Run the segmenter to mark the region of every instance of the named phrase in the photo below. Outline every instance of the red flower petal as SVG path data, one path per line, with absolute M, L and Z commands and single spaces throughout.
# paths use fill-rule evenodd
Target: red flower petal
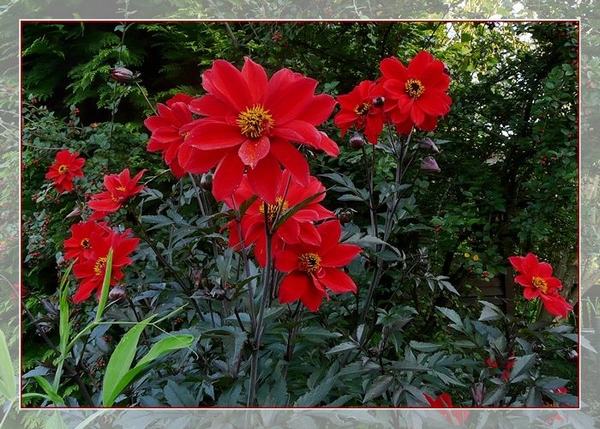
M 277 270 L 281 272 L 287 273 L 298 269 L 298 255 L 294 252 L 287 250 L 278 253 L 275 257 L 275 265 Z
M 222 201 L 232 194 L 241 182 L 244 170 L 244 166 L 236 152 L 230 152 L 222 159 L 217 168 L 214 175 L 212 187 L 212 191 L 213 195 L 217 201 Z
M 324 270 L 324 275 L 319 277 L 319 281 L 329 289 L 336 293 L 356 292 L 357 288 L 353 280 L 344 272 L 338 269 L 333 269 L 329 268 Z
M 259 139 L 248 139 L 242 143 L 238 151 L 238 154 L 241 160 L 244 164 L 254 168 L 258 162 L 264 158 L 269 152 L 271 145 L 268 137 L 263 136 Z
M 202 150 L 212 150 L 233 147 L 241 144 L 246 138 L 240 134 L 239 126 L 231 125 L 226 123 L 208 120 L 202 120 L 196 127 L 192 129 L 187 139 L 187 143 Z
M 271 144 L 271 154 L 286 168 L 287 168 L 298 182 L 303 185 L 307 185 L 309 177 L 309 167 L 306 158 L 290 143 L 278 139 Z
M 204 72 L 202 76 L 202 85 L 208 92 L 218 96 L 223 102 L 227 102 L 233 106 L 238 112 L 244 110 L 252 101 L 248 85 L 239 70 L 230 63 L 224 60 L 215 60 L 211 69 Z
M 352 244 L 339 244 L 332 247 L 325 253 L 321 255 L 321 264 L 326 267 L 340 267 L 348 265 L 362 250 L 360 246 Z
M 279 302 L 283 304 L 293 302 L 308 294 L 309 290 L 313 288 L 307 275 L 297 272 L 292 272 L 284 277 L 280 285 L 278 297 L 279 297 Z
M 281 172 L 278 162 L 271 156 L 267 156 L 260 161 L 256 166 L 256 167 L 248 171 L 247 176 L 250 184 L 258 196 L 265 201 L 269 203 L 274 203 L 277 195 L 277 186 L 280 180 Z
M 263 67 L 252 61 L 249 57 L 245 57 L 244 60 L 245 61 L 241 72 L 248 85 L 252 98 L 252 104 L 260 103 L 266 91 L 268 80 L 267 75 Z

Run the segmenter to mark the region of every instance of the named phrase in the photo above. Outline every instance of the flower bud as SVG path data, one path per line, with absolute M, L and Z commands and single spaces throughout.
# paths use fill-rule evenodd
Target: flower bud
M 360 133 L 356 132 L 352 135 L 352 136 L 349 141 L 350 146 L 354 149 L 358 149 L 362 148 L 365 144 L 365 141 L 363 137 Z
M 481 406 L 483 402 L 485 395 L 485 387 L 483 383 L 479 382 L 472 386 L 471 391 L 473 399 L 475 406 Z
M 372 105 L 375 107 L 381 107 L 384 105 L 385 101 L 385 97 L 381 96 L 380 96 L 373 98 L 372 103 Z
M 440 153 L 439 149 L 435 143 L 430 138 L 426 137 L 419 144 L 419 148 L 427 150 L 429 150 L 435 153 Z
M 205 190 L 210 191 L 212 188 L 213 175 L 210 173 L 205 173 L 201 178 L 200 182 L 200 186 Z
M 128 296 L 124 288 L 120 286 L 115 286 L 117 287 L 112 288 L 109 293 L 109 300 L 112 301 L 119 301 L 124 299 Z
M 345 224 L 351 221 L 353 217 L 353 216 L 356 211 L 350 208 L 343 208 L 338 211 L 337 210 L 336 214 L 341 224 Z
M 116 67 L 111 70 L 111 78 L 116 81 L 122 83 L 127 83 L 132 81 L 135 77 L 134 73 L 130 70 L 124 67 Z
M 424 158 L 423 159 L 421 163 L 421 170 L 427 173 L 437 173 L 441 172 L 441 170 L 436 161 L 432 156 L 428 156 Z

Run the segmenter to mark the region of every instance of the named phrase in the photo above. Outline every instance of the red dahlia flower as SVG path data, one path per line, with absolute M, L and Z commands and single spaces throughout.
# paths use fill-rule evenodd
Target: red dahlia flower
M 386 100 L 384 90 L 381 84 L 373 81 L 365 80 L 358 84 L 350 93 L 338 96 L 337 99 L 341 107 L 334 119 L 335 124 L 341 129 L 342 138 L 349 128 L 353 128 L 364 133 L 367 138 L 372 144 L 376 144 L 379 137 L 383 129 L 385 116 L 384 105 Z
M 170 168 L 173 174 L 179 178 L 183 176 L 185 172 L 179 162 L 178 156 L 181 145 L 189 135 L 189 133 L 194 124 L 192 115 L 188 106 L 193 97 L 185 94 L 178 94 L 166 101 L 166 105 L 161 103 L 157 105 L 158 115 L 147 118 L 144 122 L 145 126 L 151 131 L 152 135 L 148 143 L 147 150 L 151 152 L 162 152 L 163 159 Z
M 525 257 L 516 256 L 509 257 L 509 261 L 518 274 L 514 280 L 524 287 L 523 294 L 526 300 L 531 300 L 540 298 L 546 310 L 554 316 L 567 317 L 568 312 L 572 310 L 572 306 L 559 294 L 562 284 L 560 280 L 552 276 L 553 268 L 549 263 L 539 262 L 538 257 L 532 253 L 528 253 Z
M 336 216 L 332 212 L 324 208 L 320 203 L 325 197 L 325 188 L 319 180 L 310 175 L 307 186 L 302 186 L 293 180 L 289 171 L 287 170 L 272 179 L 277 184 L 275 202 L 270 204 L 258 198 L 247 208 L 240 222 L 233 220 L 229 224 L 230 247 L 255 245 L 254 254 L 261 267 L 266 264 L 266 249 L 265 220 L 269 223 L 269 227 L 288 210 L 314 196 L 310 202 L 287 219 L 274 231 L 272 243 L 273 254 L 277 253 L 286 244 L 298 244 L 301 239 L 308 244 L 316 246 L 321 245 L 321 238 L 313 222 Z M 254 194 L 245 176 L 232 198 L 226 199 L 226 204 L 232 208 L 237 209 Z M 267 212 L 265 217 L 265 204 Z
M 61 150 L 56 154 L 54 163 L 50 167 L 45 176 L 46 179 L 52 181 L 56 190 L 59 192 L 69 192 L 73 190 L 73 179 L 77 177 L 83 177 L 84 175 L 82 169 L 85 163 L 85 159 L 80 157 L 78 152 L 72 152 L 68 150 Z
M 104 237 L 110 234 L 111 231 L 107 224 L 103 222 L 88 221 L 72 225 L 70 229 L 71 233 L 71 237 L 64 241 L 65 254 L 64 255 L 65 259 L 73 259 L 77 258 L 81 259 L 90 258 L 93 252 L 91 245 L 91 238 L 95 236 Z
M 103 217 L 110 213 L 118 211 L 125 202 L 131 197 L 141 192 L 144 186 L 137 184 L 145 172 L 145 170 L 141 171 L 131 179 L 129 169 L 125 169 L 117 174 L 106 175 L 104 178 L 104 186 L 107 191 L 92 195 L 88 204 L 95 212 L 90 219 L 98 219 Z
M 122 233 L 111 231 L 106 235 L 95 235 L 91 237 L 89 242 L 90 252 L 85 258 L 76 262 L 73 268 L 74 275 L 80 282 L 79 287 L 73 296 L 73 302 L 79 303 L 89 298 L 94 291 L 100 294 L 104 278 L 107 258 L 109 250 L 113 249 L 111 278 L 110 285 L 113 286 L 123 279 L 124 275 L 122 269 L 128 265 L 130 265 L 132 261 L 129 255 L 136 249 L 139 243 L 139 239 L 131 237 L 131 231 L 127 230 Z
M 431 408 L 454 408 L 451 397 L 446 391 L 435 398 L 427 394 L 424 395 L 429 404 Z M 454 410 L 456 411 L 440 411 L 440 414 L 444 416 L 448 422 L 454 425 L 461 426 L 465 423 L 469 416 L 469 411 Z
M 214 60 L 212 68 L 203 73 L 202 84 L 207 94 L 190 102 L 190 111 L 204 117 L 194 126 L 186 140 L 179 160 L 186 171 L 202 174 L 216 166 L 212 191 L 217 200 L 225 200 L 238 187 L 246 169 L 249 182 L 257 195 L 273 204 L 275 198 L 275 188 L 272 179 L 281 164 L 290 170 L 295 179 L 304 185 L 308 182 L 309 172 L 307 161 L 289 141 L 320 149 L 333 156 L 339 155 L 339 149 L 333 141 L 324 137 L 315 127 L 325 121 L 331 113 L 335 104 L 333 97 L 324 94 L 318 95 L 314 93 L 318 82 L 288 69 L 281 69 L 269 79 L 263 67 L 247 58 L 241 71 L 225 60 Z
M 290 303 L 299 300 L 313 313 L 318 310 L 324 297 L 327 297 L 327 288 L 335 293 L 356 292 L 357 288 L 354 282 L 341 268 L 349 264 L 360 252 L 361 248 L 356 245 L 339 243 L 341 232 L 341 226 L 338 220 L 331 220 L 316 226 L 321 239 L 320 245 L 313 245 L 303 242 L 293 245 L 287 245 L 285 250 L 275 255 L 275 265 L 278 270 L 288 274 L 282 279 L 279 289 L 279 302 L 284 303 Z
M 392 57 L 382 60 L 380 67 L 384 81 L 383 85 L 388 95 L 395 103 L 391 112 L 391 118 L 400 133 L 408 134 L 414 125 L 421 130 L 430 131 L 435 128 L 439 117 L 446 115 L 449 111 L 452 100 L 446 93 L 450 83 L 450 76 L 446 73 L 444 63 L 425 51 L 421 51 L 414 57 L 406 67 L 397 58 Z

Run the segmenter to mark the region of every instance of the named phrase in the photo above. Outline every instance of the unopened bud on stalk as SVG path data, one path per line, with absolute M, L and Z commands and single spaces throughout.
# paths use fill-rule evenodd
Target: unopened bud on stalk
M 427 173 L 437 173 L 441 172 L 441 170 L 436 161 L 432 156 L 428 156 L 424 158 L 423 159 L 421 163 L 421 170 Z
M 112 288 L 109 293 L 109 300 L 112 301 L 119 301 L 124 299 L 128 296 L 124 288 L 120 286 L 115 286 L 117 287 Z
M 210 173 L 205 173 L 201 178 L 200 182 L 200 186 L 205 190 L 210 191 L 212 188 L 213 175 Z
M 430 138 L 426 137 L 419 144 L 419 148 L 427 150 L 429 150 L 435 153 L 440 153 L 439 149 L 435 143 Z
M 130 82 L 136 77 L 134 73 L 130 70 L 124 67 L 116 67 L 111 70 L 111 78 L 116 81 L 122 83 L 126 83 Z
M 485 395 L 485 387 L 483 383 L 479 382 L 472 386 L 471 390 L 474 403 L 477 406 L 481 406 L 483 402 Z
M 351 137 L 349 141 L 350 146 L 354 149 L 358 149 L 362 148 L 365 144 L 365 141 L 363 137 L 360 133 L 356 132 L 351 136 Z
M 372 103 L 372 105 L 375 107 L 381 107 L 384 105 L 385 101 L 385 97 L 381 96 L 380 96 L 373 98 Z
M 336 214 L 341 224 L 345 224 L 351 221 L 353 217 L 353 216 L 356 211 L 350 208 L 343 208 L 338 210 L 340 211 L 336 211 Z

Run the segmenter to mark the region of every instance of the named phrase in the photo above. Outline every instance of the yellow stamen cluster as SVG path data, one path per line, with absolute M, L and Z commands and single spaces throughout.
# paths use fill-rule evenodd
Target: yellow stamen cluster
M 319 255 L 315 253 L 304 253 L 298 257 L 300 270 L 304 271 L 311 274 L 317 272 L 321 267 L 320 263 L 321 259 Z
M 102 273 L 103 274 L 107 259 L 106 257 L 101 257 L 99 258 L 98 258 L 94 266 L 94 273 L 99 277 Z
M 81 247 L 82 247 L 86 249 L 90 248 L 90 240 L 87 238 L 83 238 L 80 243 Z
M 273 126 L 275 122 L 269 111 L 260 105 L 254 105 L 254 106 L 246 108 L 246 110 L 240 113 L 235 123 L 239 126 L 241 134 L 248 138 L 255 139 L 262 137 L 264 133 L 270 130 Z
M 366 115 L 369 111 L 372 105 L 372 104 L 367 102 L 363 102 L 355 107 L 355 113 L 360 116 L 362 116 Z
M 407 93 L 410 97 L 415 99 L 420 97 L 424 92 L 425 91 L 425 87 L 422 83 L 422 82 L 416 79 L 408 79 L 405 84 L 405 89 Z
M 533 286 L 540 290 L 543 293 L 547 293 L 548 287 L 547 283 L 543 278 L 537 277 L 533 277 L 532 282 Z
M 288 202 L 281 197 L 277 197 L 274 204 L 267 204 L 267 215 L 268 223 L 271 224 L 275 221 L 275 219 L 288 209 L 289 205 Z M 264 203 L 259 206 L 259 212 L 264 215 L 265 209 L 265 205 Z
M 67 173 L 69 171 L 68 166 L 63 164 L 64 165 L 60 165 L 58 169 L 58 173 L 62 175 L 63 174 Z

